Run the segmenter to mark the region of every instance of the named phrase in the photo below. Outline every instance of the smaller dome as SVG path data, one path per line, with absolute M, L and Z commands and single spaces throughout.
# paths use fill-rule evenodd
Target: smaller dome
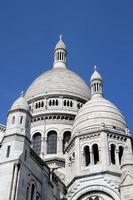
M 81 109 L 75 119 L 75 121 L 73 125 L 73 130 L 74 136 L 76 132 L 80 133 L 84 132 L 84 130 L 94 129 L 96 128 L 100 128 L 103 123 L 105 126 L 105 127 L 113 129 L 114 128 L 121 131 L 126 134 L 125 131 L 126 127 L 127 129 L 127 124 L 124 117 L 117 107 L 115 106 L 109 101 L 102 97 L 96 97 L 98 98 L 93 98 L 86 103 Z
M 11 110 L 22 109 L 28 111 L 29 109 L 28 103 L 26 102 L 23 92 L 22 92 L 20 97 L 14 102 L 10 110 L 13 111 Z
M 58 49 L 65 49 L 66 51 L 66 46 L 62 39 L 62 35 L 60 35 L 60 37 L 58 38 L 60 38 L 57 44 L 56 45 L 55 50 Z
M 102 78 L 98 71 L 97 70 L 96 66 L 94 66 L 94 71 L 91 77 L 90 81 L 92 82 L 94 80 L 102 80 Z

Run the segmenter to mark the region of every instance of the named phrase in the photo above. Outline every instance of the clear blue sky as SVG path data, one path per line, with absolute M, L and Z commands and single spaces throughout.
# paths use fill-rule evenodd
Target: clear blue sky
M 109 1 L 105 0 L 36 0 L 22 0 L 24 1 L 14 0 L 0 0 L 0 67 L 1 71 L 0 82 L 1 99 L 0 104 L 0 122 L 6 124 L 6 114 L 12 103 L 19 95 L 21 90 L 25 90 L 36 77 L 44 71 L 50 68 L 53 62 L 53 50 L 60 34 L 63 34 L 64 40 L 68 49 L 68 62 L 69 68 L 77 73 L 88 83 L 93 69 L 92 65 L 97 65 L 104 79 L 104 93 L 106 97 L 116 104 L 125 115 L 131 130 L 133 130 L 133 0 L 113 0 Z

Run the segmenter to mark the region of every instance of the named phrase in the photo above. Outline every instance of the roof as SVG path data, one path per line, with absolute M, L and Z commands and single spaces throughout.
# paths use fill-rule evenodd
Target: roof
M 42 96 L 70 96 L 83 99 L 86 100 L 90 99 L 90 91 L 89 86 L 87 86 L 85 82 L 75 73 L 71 71 L 66 68 L 55 68 L 45 72 L 33 81 L 29 88 L 27 90 L 25 96 L 27 100 L 32 100 L 30 99 L 36 98 Z
M 111 128 L 115 128 L 121 130 L 126 134 L 125 129 L 127 128 L 127 124 L 125 119 L 123 115 L 118 108 L 109 101 L 104 98 L 101 96 L 102 97 L 93 98 L 85 104 L 84 105 L 76 116 L 75 121 L 73 125 L 73 131 L 74 135 L 76 132 L 82 133 L 83 130 L 86 129 L 96 128 L 102 126 L 100 125 L 105 124 L 106 127 Z

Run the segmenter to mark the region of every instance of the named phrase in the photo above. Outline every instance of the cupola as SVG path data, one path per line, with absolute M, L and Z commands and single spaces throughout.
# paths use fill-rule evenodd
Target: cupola
M 103 96 L 103 83 L 102 78 L 98 71 L 97 72 L 97 68 L 98 67 L 94 66 L 94 71 L 92 75 L 90 80 L 91 88 L 91 92 L 92 98 L 95 97 Z
M 60 35 L 58 43 L 56 45 L 54 52 L 54 66 L 52 67 L 57 68 L 66 68 L 66 61 L 67 53 L 66 46 L 63 41 L 62 39 L 62 35 Z

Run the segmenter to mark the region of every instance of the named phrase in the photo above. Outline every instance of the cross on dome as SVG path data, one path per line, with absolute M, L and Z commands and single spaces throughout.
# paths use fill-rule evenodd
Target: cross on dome
M 97 66 L 95 64 L 94 69 L 94 71 L 97 71 Z
M 59 39 L 62 40 L 63 35 L 61 35 L 60 34 Z

